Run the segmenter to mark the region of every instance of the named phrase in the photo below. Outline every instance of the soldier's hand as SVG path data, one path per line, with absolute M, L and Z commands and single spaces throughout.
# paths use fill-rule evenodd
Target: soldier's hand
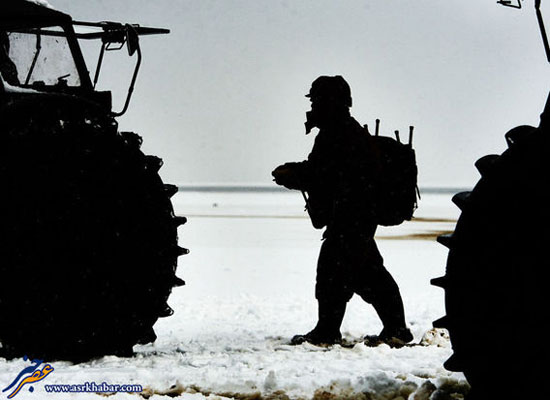
M 296 172 L 296 167 L 297 163 L 286 163 L 279 166 L 274 170 L 272 171 L 272 175 L 276 183 L 289 189 L 301 189 L 300 181 L 297 173 Z

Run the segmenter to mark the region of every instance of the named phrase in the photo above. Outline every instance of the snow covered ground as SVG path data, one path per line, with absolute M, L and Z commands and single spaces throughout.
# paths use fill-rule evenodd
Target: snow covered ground
M 178 273 L 188 284 L 175 290 L 168 301 L 176 314 L 158 322 L 155 327 L 158 338 L 155 344 L 136 347 L 137 355 L 132 358 L 107 357 L 79 365 L 61 362 L 51 363 L 55 369 L 47 378 L 33 386 L 34 392 L 23 389 L 16 399 L 68 398 L 97 399 L 97 394 L 54 394 L 45 392 L 44 384 L 82 384 L 86 382 L 143 385 L 142 397 L 153 399 L 184 398 L 191 399 L 229 397 L 243 399 L 276 398 L 307 399 L 355 398 L 372 399 L 456 399 L 468 389 L 463 374 L 447 372 L 442 365 L 452 352 L 448 340 L 438 337 L 428 345 L 392 349 L 384 345 L 371 349 L 359 343 L 352 348 L 318 348 L 310 345 L 288 346 L 288 341 L 295 334 L 308 332 L 316 322 L 316 303 L 314 297 L 315 268 L 322 232 L 313 229 L 303 210 L 303 201 L 297 192 L 257 193 L 184 192 L 173 197 L 176 214 L 188 216 L 188 223 L 180 229 L 180 245 L 191 250 L 190 254 L 181 258 Z M 400 286 L 409 325 L 418 344 L 431 328 L 431 322 L 444 315 L 444 291 L 429 285 L 429 279 L 443 275 L 447 250 L 435 242 L 435 235 L 453 229 L 459 211 L 451 204 L 451 194 L 424 194 L 414 220 L 393 228 L 378 228 L 377 241 L 386 265 Z M 351 340 L 379 332 L 381 325 L 372 307 L 356 296 L 350 301 L 342 329 L 344 336 Z M 0 385 L 5 388 L 29 362 L 0 360 Z M 139 399 L 139 395 L 119 393 L 109 398 L 122 399 Z M 0 399 L 9 394 L 0 392 Z

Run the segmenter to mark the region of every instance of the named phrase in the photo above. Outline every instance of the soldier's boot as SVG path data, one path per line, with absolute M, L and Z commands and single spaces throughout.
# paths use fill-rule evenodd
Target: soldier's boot
M 374 347 L 385 343 L 391 347 L 398 348 L 402 347 L 413 340 L 413 336 L 411 332 L 407 327 L 404 321 L 404 314 L 391 314 L 385 307 L 383 311 L 377 311 L 384 325 L 382 331 L 377 335 L 367 335 L 364 339 L 365 345 Z
M 346 306 L 346 302 L 342 303 L 319 301 L 318 304 L 318 321 L 316 327 L 311 331 L 306 334 L 300 335 L 295 335 L 291 340 L 291 344 L 298 345 L 307 342 L 316 345 L 323 346 L 337 344 L 341 343 L 342 339 L 340 328 L 344 317 Z
M 369 335 L 365 336 L 364 341 L 365 345 L 371 347 L 375 347 L 382 344 L 386 344 L 393 348 L 400 348 L 406 345 L 413 340 L 413 336 L 409 329 L 405 327 L 406 328 L 399 328 L 390 330 L 385 328 L 377 335 Z

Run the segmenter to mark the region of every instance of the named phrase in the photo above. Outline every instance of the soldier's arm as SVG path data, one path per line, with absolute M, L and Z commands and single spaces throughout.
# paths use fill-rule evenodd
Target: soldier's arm
M 286 163 L 278 167 L 272 172 L 275 182 L 290 189 L 300 190 L 308 192 L 326 184 L 327 179 L 326 172 L 332 170 L 332 157 L 331 146 L 326 144 L 328 143 L 317 135 L 312 151 L 308 156 L 307 160 L 300 162 L 292 162 Z
M 304 161 L 302 162 L 290 162 L 279 166 L 274 170 L 272 171 L 272 175 L 276 183 L 289 189 L 291 189 L 307 191 L 310 185 L 310 166 L 308 161 Z

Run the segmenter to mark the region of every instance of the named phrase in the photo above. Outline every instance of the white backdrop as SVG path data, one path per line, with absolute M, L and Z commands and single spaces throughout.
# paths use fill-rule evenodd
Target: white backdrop
M 116 20 L 170 28 L 171 36 L 142 39 L 145 60 L 129 112 L 121 120 L 121 128 L 138 132 L 145 137 L 144 150 L 164 158 L 163 178 L 178 184 L 270 184 L 270 170 L 283 161 L 305 159 L 313 142 L 313 135 L 306 137 L 303 130 L 304 113 L 310 107 L 304 96 L 312 80 L 323 74 L 341 74 L 350 82 L 354 99 L 353 113 L 360 122 L 373 124 L 376 118 L 382 119 L 382 132 L 390 135 L 396 128 L 406 133 L 409 125 L 416 125 L 415 145 L 419 161 L 421 186 L 473 186 L 478 176 L 472 163 L 483 154 L 500 152 L 505 149 L 504 132 L 519 124 L 537 124 L 549 89 L 548 70 L 531 0 L 525 1 L 522 11 L 498 6 L 493 0 L 470 2 L 455 0 L 440 2 L 429 1 L 335 0 L 160 0 L 156 1 L 136 0 L 49 0 L 53 6 L 83 20 Z M 130 73 L 128 69 L 104 76 L 103 87 L 113 88 L 120 105 Z

